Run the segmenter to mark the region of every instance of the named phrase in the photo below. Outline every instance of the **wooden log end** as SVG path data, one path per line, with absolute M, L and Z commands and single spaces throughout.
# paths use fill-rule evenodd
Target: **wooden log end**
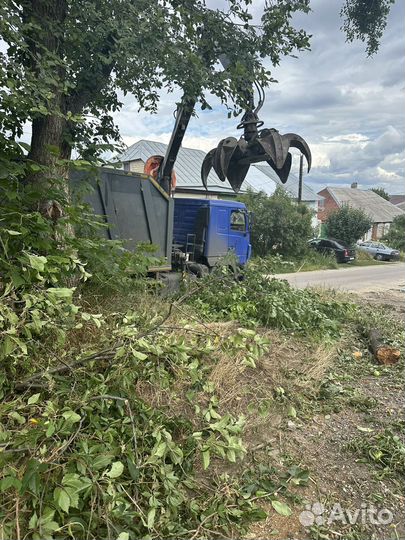
M 381 346 L 383 347 L 379 347 L 375 354 L 376 359 L 382 364 L 387 365 L 392 365 L 398 363 L 400 356 L 400 350 L 395 348 L 386 346 Z

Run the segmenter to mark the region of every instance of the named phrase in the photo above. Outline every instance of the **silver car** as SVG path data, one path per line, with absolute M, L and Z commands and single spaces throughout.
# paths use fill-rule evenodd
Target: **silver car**
M 358 242 L 357 246 L 359 250 L 364 251 L 368 253 L 374 257 L 374 259 L 382 261 L 385 260 L 398 260 L 400 255 L 399 251 L 389 247 L 382 243 L 369 241 L 367 242 Z

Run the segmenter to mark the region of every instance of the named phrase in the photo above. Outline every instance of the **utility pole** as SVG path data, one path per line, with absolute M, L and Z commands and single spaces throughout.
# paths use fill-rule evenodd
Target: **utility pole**
M 298 203 L 301 203 L 302 201 L 302 197 L 303 177 L 303 156 L 301 153 L 300 157 L 299 172 L 299 177 L 298 196 Z

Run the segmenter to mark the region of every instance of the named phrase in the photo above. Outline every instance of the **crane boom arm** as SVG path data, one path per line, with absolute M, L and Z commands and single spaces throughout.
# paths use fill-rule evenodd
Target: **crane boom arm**
M 162 163 L 158 172 L 157 180 L 161 187 L 168 193 L 170 193 L 170 188 L 173 168 L 179 152 L 188 124 L 193 112 L 196 101 L 192 99 L 186 99 L 184 96 L 177 109 L 175 125 Z

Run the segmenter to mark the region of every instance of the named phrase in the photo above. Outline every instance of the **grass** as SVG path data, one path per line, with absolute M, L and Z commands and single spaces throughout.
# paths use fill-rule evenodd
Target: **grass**
M 264 271 L 274 274 L 278 274 L 335 269 L 345 269 L 355 267 L 361 267 L 387 264 L 387 261 L 377 261 L 369 254 L 363 251 L 356 250 L 356 259 L 348 263 L 337 263 L 335 257 L 331 255 L 324 255 L 315 251 L 309 251 L 304 255 L 300 257 L 284 257 L 279 254 L 262 258 L 256 257 L 252 260 L 251 264 L 262 267 Z

